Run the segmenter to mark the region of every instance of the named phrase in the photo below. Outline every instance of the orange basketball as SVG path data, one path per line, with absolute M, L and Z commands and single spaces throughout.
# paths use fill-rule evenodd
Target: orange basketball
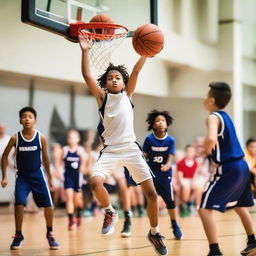
M 113 19 L 107 15 L 105 14 L 99 14 L 97 15 L 92 18 L 91 18 L 90 22 L 95 22 L 110 23 L 115 23 Z
M 163 32 L 159 29 L 159 27 L 153 24 L 144 24 L 137 28 L 134 32 L 132 40 L 133 47 L 138 54 L 145 57 L 152 57 L 159 53 L 163 48 L 164 44 L 164 36 Z
M 107 23 L 115 24 L 113 23 L 115 23 L 113 19 L 109 16 L 105 14 L 99 14 L 97 15 L 92 18 L 91 18 L 90 22 Z M 95 31 L 97 34 L 101 34 L 112 35 L 114 34 L 114 31 L 115 30 L 107 28 L 109 29 L 95 29 Z M 104 38 L 102 36 L 102 39 L 108 39 L 108 37 Z

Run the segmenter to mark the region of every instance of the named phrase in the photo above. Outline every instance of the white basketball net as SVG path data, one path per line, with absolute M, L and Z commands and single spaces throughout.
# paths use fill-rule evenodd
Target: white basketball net
M 91 30 L 85 29 L 81 30 L 83 35 L 90 43 L 92 45 L 90 49 L 90 62 L 93 67 L 99 72 L 101 72 L 105 71 L 111 61 L 111 55 L 114 50 L 120 45 L 126 36 L 128 32 L 128 30 L 122 27 L 118 28 L 111 28 L 111 35 L 109 34 L 104 34 L 104 29 L 102 29 L 102 34 L 96 33 L 94 29 L 89 29 Z

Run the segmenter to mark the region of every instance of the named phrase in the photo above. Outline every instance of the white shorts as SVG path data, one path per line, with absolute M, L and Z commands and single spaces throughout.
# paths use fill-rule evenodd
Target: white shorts
M 138 144 L 134 142 L 130 142 L 120 145 L 108 146 L 104 148 L 101 152 L 101 154 L 93 168 L 92 177 L 99 176 L 105 179 L 107 179 L 112 173 L 115 177 L 115 173 L 121 172 L 122 167 L 126 167 L 134 181 L 138 184 L 144 181 L 152 178 L 151 171 L 145 159 L 141 150 L 140 149 Z

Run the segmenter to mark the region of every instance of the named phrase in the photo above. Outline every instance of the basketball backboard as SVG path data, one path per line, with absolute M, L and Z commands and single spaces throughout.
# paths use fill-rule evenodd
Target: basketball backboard
M 151 23 L 157 24 L 157 0 L 83 0 L 22 0 L 22 14 L 21 21 L 60 35 L 72 41 L 76 41 L 70 35 L 69 28 L 69 24 L 78 20 L 89 22 L 91 18 L 100 13 L 106 14 L 114 20 L 116 24 L 122 25 L 128 28 L 129 32 L 128 36 L 131 36 L 134 30 L 142 24 Z

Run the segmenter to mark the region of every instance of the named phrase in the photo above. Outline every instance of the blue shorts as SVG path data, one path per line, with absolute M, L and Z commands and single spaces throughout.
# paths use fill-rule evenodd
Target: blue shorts
M 214 209 L 223 212 L 228 208 L 237 207 L 249 207 L 254 205 L 253 198 L 250 181 L 250 174 L 248 166 L 244 159 L 239 160 L 223 164 L 218 167 L 211 181 L 210 181 L 206 190 L 203 194 L 200 206 L 201 208 Z
M 83 177 L 82 173 L 76 170 L 75 171 L 69 172 L 64 172 L 64 188 L 67 189 L 71 188 L 72 189 L 76 192 L 80 192 L 82 191 L 82 187 Z
M 48 186 L 45 177 L 44 173 L 42 169 L 37 169 L 39 170 L 27 171 L 18 171 L 16 176 L 15 195 L 15 205 L 22 205 L 26 206 L 28 194 L 32 191 L 33 197 L 35 202 L 38 207 L 48 207 L 52 206 L 52 200 Z
M 154 185 L 157 192 L 162 198 L 164 201 L 167 207 L 167 209 L 171 209 L 175 208 L 174 199 L 174 197 L 172 185 L 172 180 L 171 171 L 163 172 L 160 171 L 156 172 L 153 171 L 153 172 L 155 176 L 153 179 Z

